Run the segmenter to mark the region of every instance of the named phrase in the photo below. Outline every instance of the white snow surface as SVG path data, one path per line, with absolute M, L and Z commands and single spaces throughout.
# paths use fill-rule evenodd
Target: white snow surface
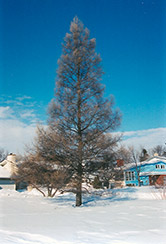
M 143 244 L 166 244 L 166 200 L 163 200 L 164 194 L 163 190 L 156 189 L 152 187 L 131 188 L 127 188 L 108 190 L 102 190 L 94 191 L 90 194 L 86 193 L 83 197 L 84 204 L 80 207 L 75 207 L 75 198 L 74 194 L 68 193 L 56 196 L 52 199 L 43 197 L 34 191 L 30 193 L 26 192 L 18 192 L 10 190 L 0 190 L 0 243 L 5 244 Z
M 11 173 L 4 167 L 0 166 L 0 178 L 10 178 L 11 177 Z

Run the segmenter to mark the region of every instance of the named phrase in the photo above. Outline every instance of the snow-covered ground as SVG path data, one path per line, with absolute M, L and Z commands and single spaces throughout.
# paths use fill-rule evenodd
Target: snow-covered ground
M 14 191 L 0 190 L 0 243 L 5 244 L 88 244 L 157 244 L 166 244 L 166 200 L 161 199 L 162 193 L 155 189 L 150 187 L 143 187 L 139 188 L 127 188 L 105 191 L 97 191 L 90 195 L 84 194 L 84 203 L 82 207 L 77 208 L 74 206 L 75 200 L 74 196 L 70 193 L 57 196 L 53 199 L 44 198 L 34 192 L 29 193 L 25 192 L 20 193 Z

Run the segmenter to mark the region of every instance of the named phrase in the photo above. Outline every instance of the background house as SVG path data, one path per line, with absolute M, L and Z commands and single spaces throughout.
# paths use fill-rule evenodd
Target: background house
M 11 153 L 12 154 L 9 154 L 5 160 L 0 163 L 0 189 L 16 189 L 16 185 L 14 181 L 12 179 L 12 175 L 17 173 L 16 159 L 16 155 Z
M 125 168 L 124 173 L 125 185 L 128 186 L 134 186 L 145 185 L 143 186 L 150 185 L 157 185 L 161 186 L 166 185 L 166 157 L 163 157 L 155 156 L 147 160 L 137 164 L 132 164 Z

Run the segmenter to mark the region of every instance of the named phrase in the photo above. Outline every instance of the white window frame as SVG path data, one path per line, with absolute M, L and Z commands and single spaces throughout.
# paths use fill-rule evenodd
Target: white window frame
M 125 177 L 126 181 L 134 181 L 135 179 L 135 172 L 133 171 L 126 171 L 125 173 Z

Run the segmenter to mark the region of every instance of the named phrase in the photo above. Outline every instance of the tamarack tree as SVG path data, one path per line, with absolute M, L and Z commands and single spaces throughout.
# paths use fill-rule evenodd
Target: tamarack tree
M 62 54 L 58 62 L 56 85 L 55 92 L 55 97 L 51 102 L 49 106 L 49 125 L 52 130 L 56 131 L 61 139 L 62 150 L 58 151 L 60 161 L 64 162 L 65 160 L 72 170 L 73 173 L 76 191 L 76 206 L 80 206 L 82 203 L 82 184 L 87 175 L 92 173 L 92 169 L 95 170 L 95 167 L 91 167 L 92 164 L 95 165 L 101 164 L 104 159 L 104 153 L 114 146 L 119 139 L 106 134 L 116 129 L 120 124 L 121 116 L 119 111 L 113 109 L 114 103 L 112 95 L 109 99 L 104 97 L 104 88 L 100 83 L 103 73 L 101 65 L 101 58 L 95 51 L 96 42 L 94 38 L 90 40 L 89 31 L 76 16 L 71 23 L 70 29 L 70 33 L 67 33 L 62 44 Z

